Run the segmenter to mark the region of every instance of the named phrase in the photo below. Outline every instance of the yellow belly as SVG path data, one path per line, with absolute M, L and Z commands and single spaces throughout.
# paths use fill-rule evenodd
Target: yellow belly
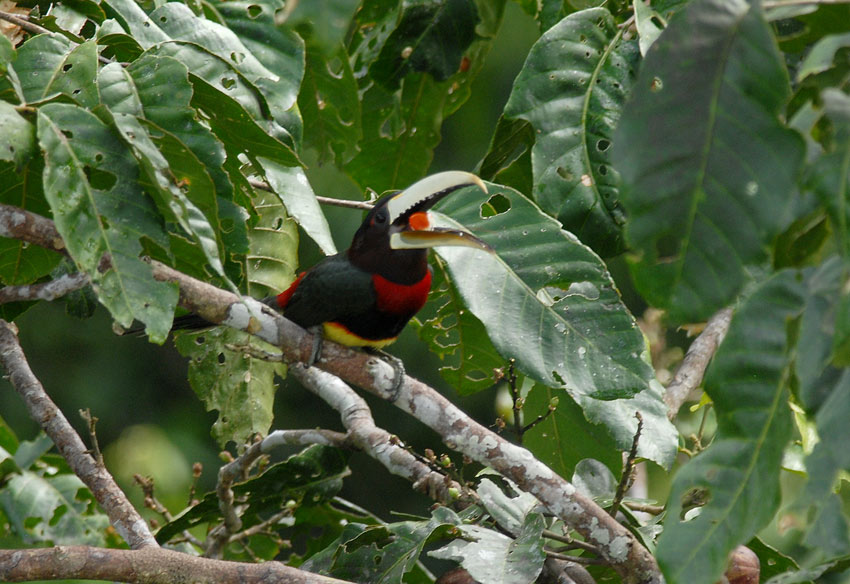
M 325 338 L 346 346 L 355 347 L 362 347 L 366 346 L 378 349 L 385 347 L 395 341 L 397 337 L 387 339 L 375 340 L 365 339 L 356 335 L 339 323 L 324 323 L 323 326 Z

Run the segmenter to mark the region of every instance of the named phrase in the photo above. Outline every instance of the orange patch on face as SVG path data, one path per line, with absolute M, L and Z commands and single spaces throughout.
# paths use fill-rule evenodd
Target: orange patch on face
M 408 222 L 409 225 L 412 230 L 425 230 L 430 227 L 430 223 L 429 218 L 427 212 L 419 212 L 412 214 Z

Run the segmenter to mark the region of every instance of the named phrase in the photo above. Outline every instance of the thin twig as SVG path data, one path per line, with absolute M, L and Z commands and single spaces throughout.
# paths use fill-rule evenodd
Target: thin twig
M 626 460 L 613 502 L 609 510 L 610 516 L 616 516 L 622 501 L 627 491 L 632 485 L 634 481 L 634 468 L 637 455 L 638 445 L 643 425 L 643 420 L 639 411 L 635 411 L 635 416 L 637 419 L 637 428 L 633 440 L 631 448 Z
M 86 423 L 91 441 L 91 451 L 95 458 L 95 460 L 100 467 L 104 466 L 103 458 L 96 435 L 96 425 L 98 418 L 91 415 L 90 409 L 87 408 L 79 410 L 80 415 Z
M 16 326 L 0 319 L 0 363 L 5 369 L 12 385 L 22 398 L 33 420 L 39 422 L 45 432 L 52 440 L 73 471 L 91 491 L 95 499 L 106 512 L 112 524 L 133 550 L 158 546 L 147 525 L 104 467 L 98 464 L 88 452 L 85 445 L 62 412 L 50 398 L 30 368 L 17 337 Z
M 372 203 L 363 201 L 356 201 L 320 196 L 316 195 L 316 199 L 319 203 L 341 207 L 365 210 L 370 210 L 374 207 Z M 249 184 L 254 188 L 270 192 L 274 192 L 271 186 L 265 182 L 254 179 L 249 179 Z
M 714 314 L 708 321 L 704 330 L 691 344 L 684 358 L 672 380 L 666 389 L 663 398 L 668 410 L 668 416 L 672 421 L 691 393 L 699 387 L 702 382 L 706 368 L 726 334 L 730 324 L 733 312 L 731 308 L 725 308 Z
M 0 20 L 4 20 L 17 26 L 31 34 L 40 34 L 51 33 L 48 29 L 34 23 L 29 22 L 28 18 L 26 17 L 14 15 L 0 10 Z

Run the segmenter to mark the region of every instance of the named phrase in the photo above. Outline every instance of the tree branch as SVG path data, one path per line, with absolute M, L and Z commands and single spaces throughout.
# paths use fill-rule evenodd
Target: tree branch
M 0 289 L 0 304 L 12 302 L 41 300 L 52 301 L 89 285 L 91 279 L 85 274 L 79 273 L 66 274 L 54 280 L 38 284 L 15 286 L 6 286 Z
M 0 550 L 0 582 L 20 582 L 36 580 L 78 579 L 116 581 L 132 584 L 173 584 L 177 582 L 191 582 L 195 584 L 344 584 L 344 581 L 296 569 L 275 561 L 254 564 L 223 561 L 197 557 L 163 548 L 150 547 L 138 550 L 105 549 L 82 546 L 60 546 L 51 548 Z
M 674 419 L 682 405 L 687 401 L 689 395 L 701 385 L 708 364 L 727 333 L 733 313 L 732 308 L 725 308 L 714 314 L 708 321 L 704 330 L 691 344 L 683 360 L 665 391 L 663 398 L 668 408 L 668 418 Z
M 31 370 L 18 340 L 15 326 L 0 319 L 0 362 L 7 372 L 11 383 L 23 399 L 32 419 L 40 424 L 74 472 L 86 485 L 108 516 L 113 526 L 133 549 L 158 546 L 147 525 L 104 467 L 98 464 L 87 451 L 86 446 L 63 414 L 47 395 L 43 387 Z
M 14 206 L 0 204 L 0 236 L 28 242 L 67 255 L 65 245 L 52 220 Z

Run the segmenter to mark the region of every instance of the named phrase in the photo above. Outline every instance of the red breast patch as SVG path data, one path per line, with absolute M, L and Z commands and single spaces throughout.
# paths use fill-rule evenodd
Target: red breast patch
M 377 295 L 377 306 L 380 311 L 396 315 L 412 315 L 419 311 L 426 302 L 431 285 L 431 274 L 429 269 L 421 281 L 411 285 L 396 284 L 378 275 L 373 275 L 372 279 Z

